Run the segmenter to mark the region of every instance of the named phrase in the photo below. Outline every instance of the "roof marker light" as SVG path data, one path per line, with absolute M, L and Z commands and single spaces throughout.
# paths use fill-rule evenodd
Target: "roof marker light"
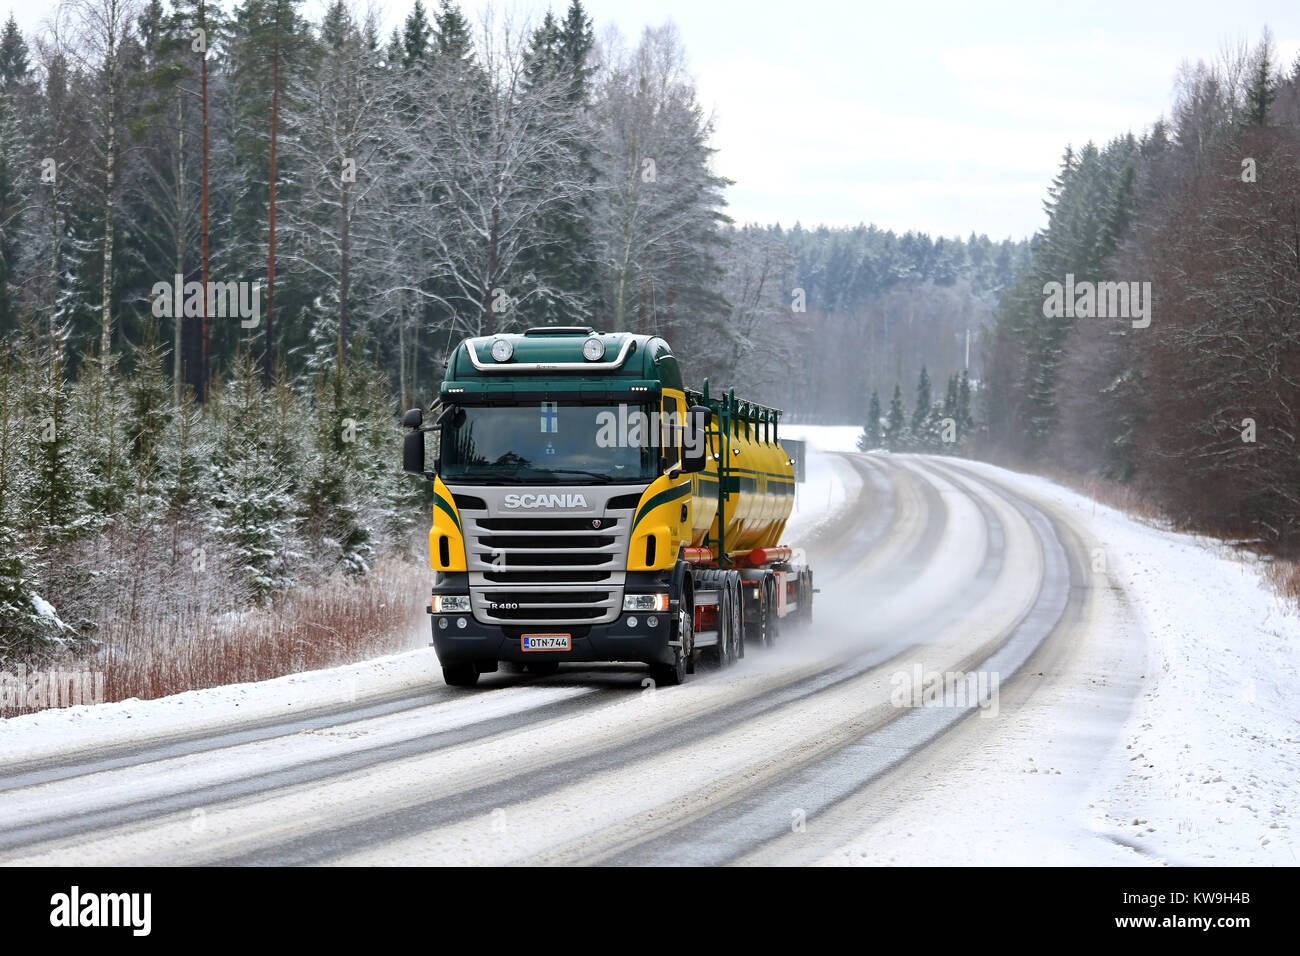
M 491 350 L 491 356 L 498 362 L 506 362 L 513 356 L 513 346 L 508 340 L 502 339 L 497 339 L 492 343 Z
M 582 349 L 582 353 L 585 359 L 589 361 L 597 361 L 603 358 L 606 350 L 605 345 L 600 339 L 592 337 L 586 340 L 583 345 Z

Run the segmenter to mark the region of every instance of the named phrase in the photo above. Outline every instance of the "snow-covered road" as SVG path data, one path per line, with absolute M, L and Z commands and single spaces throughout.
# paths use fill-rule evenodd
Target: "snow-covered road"
M 808 548 L 821 587 L 812 628 L 782 633 L 777 646 L 722 672 L 701 670 L 681 688 L 644 688 L 644 668 L 567 669 L 548 679 L 498 672 L 467 693 L 443 687 L 432 650 L 250 686 L 0 721 L 0 863 L 115 864 L 253 863 L 440 864 L 586 863 L 1296 862 L 1290 839 L 1300 768 L 1295 698 L 1297 627 L 1247 568 L 1200 542 L 1144 527 L 1044 481 L 950 458 L 817 454 L 792 530 Z M 899 699 L 916 674 L 970 674 L 997 691 L 980 701 Z

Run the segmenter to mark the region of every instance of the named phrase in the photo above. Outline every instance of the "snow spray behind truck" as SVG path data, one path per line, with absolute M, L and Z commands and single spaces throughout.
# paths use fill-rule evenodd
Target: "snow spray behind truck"
M 428 425 L 419 407 L 404 415 L 404 470 L 433 482 L 434 501 L 429 560 L 435 573 L 431 606 L 433 641 L 448 685 L 471 686 L 503 661 L 525 664 L 532 673 L 553 673 L 563 661 L 643 662 L 659 684 L 680 684 L 701 656 L 724 668 L 745 654 L 746 644 L 771 645 L 784 619 L 810 620 L 814 587 L 802 551 L 779 543 L 794 502 L 795 482 L 791 460 L 778 441 L 779 410 L 723 395 L 685 389 L 677 359 L 662 338 L 579 327 L 553 327 L 465 339 L 451 355 Z M 426 470 L 425 433 L 435 436 L 431 470 Z

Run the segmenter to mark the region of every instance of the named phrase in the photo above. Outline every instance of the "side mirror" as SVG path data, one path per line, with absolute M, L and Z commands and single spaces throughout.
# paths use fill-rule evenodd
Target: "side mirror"
M 413 428 L 404 434 L 403 455 L 403 468 L 404 472 L 427 478 L 425 467 L 425 450 L 424 433 L 417 428 Z M 419 410 L 415 410 L 418 417 Z M 411 413 L 407 412 L 407 419 Z
M 420 428 L 423 423 L 423 414 L 421 408 L 417 407 L 406 411 L 403 417 L 402 424 L 404 428 Z
M 682 458 L 682 469 L 684 473 L 695 473 L 705 470 L 708 458 L 708 449 L 707 434 L 712 415 L 711 410 L 705 406 L 693 406 L 688 410 Z

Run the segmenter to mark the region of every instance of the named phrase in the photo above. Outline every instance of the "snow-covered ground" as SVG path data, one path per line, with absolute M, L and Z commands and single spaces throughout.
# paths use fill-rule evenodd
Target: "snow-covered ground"
M 1004 702 L 996 733 L 974 720 L 930 756 L 923 787 L 910 792 L 897 810 L 824 859 L 827 864 L 1091 863 L 1254 864 L 1297 865 L 1293 825 L 1300 803 L 1300 621 L 1263 578 L 1260 561 L 1235 554 L 1218 542 L 1151 527 L 1045 480 L 978 463 L 963 463 L 1060 515 L 1089 536 L 1095 589 L 1101 589 L 1099 606 L 1070 652 L 1017 709 Z
M 1152 528 L 1041 478 L 1017 475 L 989 466 L 976 466 L 1051 504 L 1095 535 L 1094 574 L 1119 586 L 1139 628 L 1123 638 L 1143 645 L 1147 662 L 1137 703 L 1108 759 L 1106 774 L 1090 791 L 1091 828 L 1157 859 L 1174 863 L 1300 864 L 1292 830 L 1300 806 L 1300 616 L 1263 578 L 1261 561 L 1232 551 L 1217 541 Z M 1099 634 L 1100 641 L 1113 641 L 1117 635 Z
M 853 436 L 845 436 L 850 429 L 840 427 L 784 426 L 780 429 L 782 437 L 809 441 L 806 451 L 805 481 L 798 483 L 791 517 L 787 522 L 784 540 L 801 547 L 815 531 L 818 525 L 835 514 L 856 494 L 861 485 L 861 477 L 841 456 L 831 453 L 853 449 L 860 429 L 852 429 Z
M 271 719 L 286 719 L 311 710 L 351 704 L 362 706 L 368 701 L 406 691 L 414 693 L 440 682 L 440 668 L 432 648 L 387 656 L 356 664 L 296 674 L 260 682 L 236 684 L 188 692 L 153 700 L 131 699 L 119 702 L 52 709 L 0 720 L 0 766 L 17 761 L 65 758 L 77 752 L 125 742 L 144 744 L 156 738 L 213 732 L 228 729 L 232 723 L 244 724 Z

